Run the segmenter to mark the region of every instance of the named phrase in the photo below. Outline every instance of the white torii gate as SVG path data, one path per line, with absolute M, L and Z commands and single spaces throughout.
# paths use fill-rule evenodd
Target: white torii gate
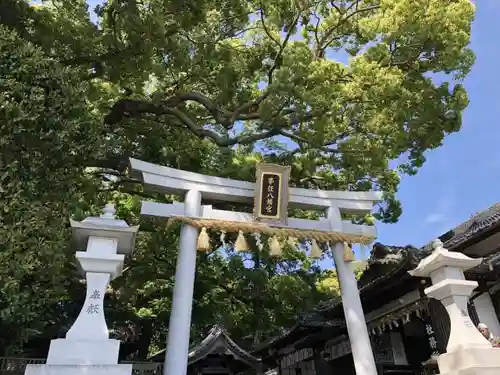
M 132 173 L 136 176 L 142 178 L 145 188 L 167 194 L 185 195 L 184 203 L 165 204 L 148 201 L 142 201 L 141 214 L 166 218 L 184 215 L 193 218 L 222 220 L 240 222 L 251 222 L 255 220 L 252 214 L 214 209 L 209 205 L 201 205 L 202 197 L 213 201 L 234 202 L 253 204 L 256 184 L 248 182 L 210 176 L 161 166 L 130 158 Z M 165 361 L 164 375 L 186 375 L 188 359 L 193 293 L 196 268 L 196 253 L 198 229 L 186 224 L 182 226 L 180 238 L 180 250 L 178 255 Z M 334 232 L 357 235 L 376 236 L 375 226 L 356 225 L 342 220 L 341 213 L 346 212 L 367 213 L 371 211 L 375 202 L 381 200 L 381 192 L 361 192 L 329 191 L 295 188 L 289 188 L 289 208 L 322 210 L 326 211 L 326 217 L 319 220 L 312 220 L 289 218 L 286 227 L 295 229 Z M 357 375 L 377 375 L 375 363 L 354 273 L 347 266 L 344 261 L 344 245 L 336 242 L 333 246 L 333 254 L 340 286 L 345 316 Z

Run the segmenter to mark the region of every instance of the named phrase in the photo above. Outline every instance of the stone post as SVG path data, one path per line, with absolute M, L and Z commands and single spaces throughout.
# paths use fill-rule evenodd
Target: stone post
M 492 347 L 489 341 L 483 337 L 472 322 L 468 314 L 467 305 L 468 299 L 479 283 L 465 279 L 464 271 L 474 267 L 481 263 L 482 258 L 472 259 L 461 253 L 447 251 L 440 240 L 435 240 L 433 244 L 434 252 L 421 261 L 415 270 L 408 271 L 412 276 L 421 277 L 430 277 L 433 285 L 425 289 L 426 295 L 441 301 L 449 314 L 451 326 L 447 349 L 447 353 L 440 355 L 437 360 L 441 374 L 452 375 L 491 375 L 500 373 L 500 351 Z
M 132 365 L 118 365 L 118 359 L 120 340 L 109 339 L 108 330 L 104 316 L 103 301 L 109 282 L 121 274 L 124 262 L 125 255 L 132 252 L 138 227 L 129 227 L 125 221 L 115 219 L 115 207 L 111 204 L 107 204 L 104 210 L 104 214 L 100 217 L 90 217 L 80 222 L 70 220 L 77 251 L 76 256 L 82 272 L 86 276 L 87 287 L 86 298 L 81 311 L 78 317 L 64 339 L 56 339 L 51 341 L 46 365 L 27 365 L 25 375 L 81 375 L 91 373 L 97 375 L 130 375 L 132 371 Z

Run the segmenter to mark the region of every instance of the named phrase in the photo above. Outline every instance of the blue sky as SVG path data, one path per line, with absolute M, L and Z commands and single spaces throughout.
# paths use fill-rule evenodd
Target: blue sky
M 473 26 L 471 47 L 476 54 L 476 63 L 465 82 L 470 100 L 470 104 L 465 113 L 462 131 L 446 137 L 443 146 L 428 153 L 426 163 L 416 176 L 403 178 L 398 195 L 403 204 L 404 213 L 397 224 L 378 224 L 379 241 L 386 244 L 401 245 L 410 244 L 420 246 L 467 220 L 470 216 L 489 207 L 499 200 L 500 165 L 500 82 L 499 78 L 500 44 L 498 37 L 500 33 L 500 0 L 481 0 L 476 2 L 476 19 Z
M 470 100 L 470 104 L 464 115 L 463 129 L 458 133 L 448 136 L 443 146 L 428 153 L 426 163 L 415 177 L 403 177 L 398 196 L 403 204 L 404 213 L 397 224 L 378 224 L 379 232 L 378 241 L 387 244 L 421 246 L 466 220 L 472 215 L 491 206 L 499 200 L 496 183 L 500 182 L 500 138 L 500 128 L 497 122 L 500 117 L 500 85 L 499 77 L 500 44 L 498 37 L 500 30 L 500 0 L 482 0 L 476 2 L 477 12 L 473 28 L 471 48 L 476 52 L 476 64 L 465 82 Z M 103 0 L 88 0 L 91 10 Z

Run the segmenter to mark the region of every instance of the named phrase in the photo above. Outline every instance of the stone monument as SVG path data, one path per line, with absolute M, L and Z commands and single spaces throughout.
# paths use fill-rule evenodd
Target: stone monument
M 444 248 L 441 240 L 435 240 L 433 244 L 434 252 L 421 261 L 415 270 L 408 271 L 412 276 L 421 277 L 430 277 L 433 285 L 425 289 L 426 295 L 441 301 L 449 315 L 451 324 L 449 340 L 447 346 L 447 353 L 440 355 L 437 360 L 440 373 L 444 375 L 487 375 L 500 374 L 500 350 L 493 348 L 490 342 L 482 336 L 472 322 L 468 314 L 467 305 L 468 299 L 479 284 L 475 281 L 465 280 L 464 271 L 474 267 L 481 263 L 481 258 L 474 259 L 457 252 L 451 252 Z
M 115 207 L 111 204 L 107 204 L 104 210 L 104 214 L 100 217 L 90 217 L 80 222 L 71 220 L 72 231 L 76 246 L 76 256 L 87 283 L 86 298 L 81 311 L 78 317 L 64 339 L 56 339 L 51 341 L 46 365 L 27 365 L 25 375 L 81 375 L 90 373 L 94 375 L 132 375 L 132 364 L 118 364 L 120 340 L 109 339 L 108 331 L 103 310 L 103 301 L 109 282 L 121 274 L 124 262 L 125 254 L 131 253 L 134 247 L 138 226 L 129 227 L 125 221 L 115 219 Z

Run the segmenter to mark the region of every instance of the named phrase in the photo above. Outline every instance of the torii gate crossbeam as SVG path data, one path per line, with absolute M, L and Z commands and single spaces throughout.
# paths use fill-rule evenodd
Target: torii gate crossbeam
M 184 203 L 164 204 L 144 201 L 140 213 L 149 216 L 169 217 L 183 215 L 195 218 L 214 219 L 247 222 L 254 220 L 252 215 L 238 212 L 216 210 L 207 205 L 201 206 L 202 198 L 214 201 L 253 203 L 256 184 L 248 182 L 210 176 L 161 166 L 130 158 L 131 169 L 134 175 L 141 178 L 147 188 L 167 194 L 185 195 Z M 164 370 L 164 375 L 186 375 L 187 368 L 193 292 L 196 267 L 196 248 L 198 229 L 189 225 L 183 225 L 181 230 L 179 255 L 177 261 L 176 275 L 170 319 Z M 289 207 L 296 208 L 322 210 L 326 211 L 326 218 L 321 220 L 288 219 L 287 228 L 356 234 L 375 236 L 376 231 L 374 226 L 356 225 L 342 220 L 341 213 L 346 212 L 367 213 L 371 211 L 375 202 L 381 200 L 381 192 L 358 192 L 328 191 L 294 188 L 289 188 Z M 344 252 L 343 244 L 335 243 L 332 248 L 340 285 L 344 311 L 357 375 L 377 375 L 375 363 L 355 277 L 343 260 Z

